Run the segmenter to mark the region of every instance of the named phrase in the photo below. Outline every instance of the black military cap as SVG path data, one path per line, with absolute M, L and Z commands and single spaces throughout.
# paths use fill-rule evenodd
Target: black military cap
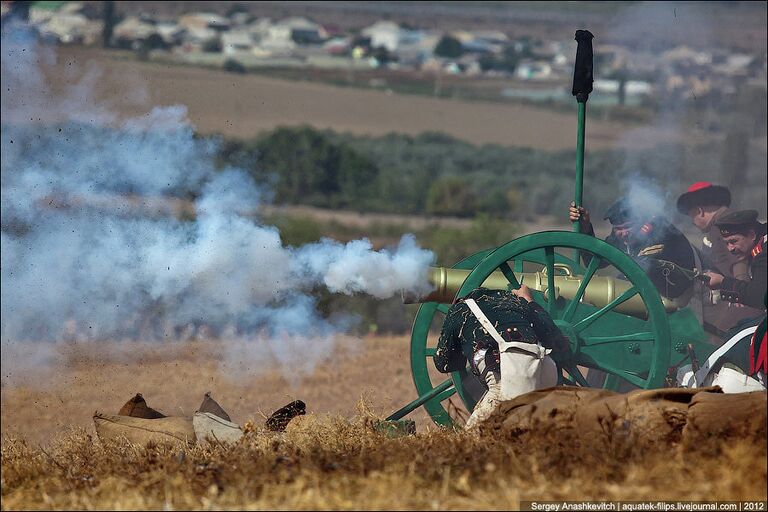
M 632 217 L 629 202 L 626 198 L 621 198 L 610 206 L 605 212 L 603 219 L 608 220 L 613 225 L 621 224 L 627 221 Z
M 755 229 L 758 224 L 758 212 L 755 210 L 741 210 L 727 213 L 715 222 L 715 226 L 719 229 L 722 236 L 729 236 L 733 234 L 742 234 L 751 229 Z
M 677 209 L 682 214 L 687 215 L 691 208 L 695 206 L 707 206 L 711 205 L 724 206 L 730 206 L 731 202 L 731 195 L 729 189 L 723 186 L 715 185 L 709 182 L 701 181 L 693 184 L 688 188 L 686 192 L 679 196 L 677 203 Z

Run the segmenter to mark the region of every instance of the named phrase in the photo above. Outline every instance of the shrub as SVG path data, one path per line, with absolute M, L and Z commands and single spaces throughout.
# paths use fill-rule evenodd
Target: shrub
M 230 72 L 241 74 L 246 73 L 246 69 L 244 65 L 238 61 L 234 59 L 227 59 L 223 64 L 223 70 Z

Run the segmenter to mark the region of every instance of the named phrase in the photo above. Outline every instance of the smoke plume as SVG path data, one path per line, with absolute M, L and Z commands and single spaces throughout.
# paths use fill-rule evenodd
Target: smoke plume
M 618 195 L 627 197 L 634 221 L 641 223 L 655 216 L 661 216 L 672 221 L 678 215 L 674 206 L 676 198 L 682 191 L 685 182 L 686 152 L 682 144 L 690 130 L 684 121 L 685 115 L 692 116 L 688 109 L 681 108 L 679 100 L 664 92 L 668 70 L 657 64 L 653 73 L 656 82 L 653 100 L 658 104 L 653 117 L 641 126 L 627 132 L 619 146 L 632 147 L 632 142 L 645 140 L 651 133 L 667 133 L 671 143 L 642 152 L 625 152 L 623 165 L 617 171 Z M 619 41 L 631 49 L 641 62 L 659 62 L 662 52 L 672 49 L 683 41 L 692 41 L 691 37 L 695 32 L 698 45 L 708 46 L 707 34 L 713 23 L 712 15 L 705 4 L 664 2 L 639 2 L 618 10 L 606 25 L 606 30 L 597 38 L 608 44 Z M 627 65 L 630 69 L 638 65 L 628 61 Z M 596 40 L 596 48 L 600 46 L 600 42 Z
M 413 236 L 405 236 L 394 249 L 375 251 L 366 239 L 343 244 L 329 239 L 297 248 L 283 245 L 277 228 L 256 221 L 251 213 L 268 197 L 242 169 L 215 169 L 215 142 L 195 137 L 184 106 L 157 107 L 145 115 L 122 122 L 89 95 L 92 74 L 62 97 L 53 98 L 38 63 L 49 63 L 56 57 L 50 48 L 38 46 L 27 29 L 5 27 L 2 36 L 2 343 L 24 340 L 72 340 L 182 338 L 202 333 L 249 338 L 327 337 L 348 326 L 349 319 L 319 319 L 311 290 L 321 286 L 340 294 L 366 293 L 378 298 L 387 298 L 403 289 L 426 292 L 426 267 L 434 261 L 433 253 L 419 248 Z M 169 215 L 137 215 L 127 198 L 145 205 L 167 204 L 194 197 L 195 220 L 181 220 Z M 51 118 L 51 112 L 59 116 L 57 123 L 37 121 Z

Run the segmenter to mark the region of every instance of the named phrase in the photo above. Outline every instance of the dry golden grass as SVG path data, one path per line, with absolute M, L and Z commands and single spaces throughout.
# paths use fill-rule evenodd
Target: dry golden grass
M 389 438 L 374 431 L 363 414 L 352 420 L 308 417 L 282 435 L 255 431 L 237 446 L 207 445 L 192 447 L 153 446 L 140 448 L 115 442 L 99 443 L 83 430 L 62 438 L 45 451 L 16 438 L 5 438 L 2 450 L 2 507 L 8 509 L 383 509 L 515 509 L 521 499 L 682 500 L 765 500 L 765 450 L 747 441 L 710 452 L 684 455 L 661 451 L 653 454 L 628 453 L 624 460 L 616 460 L 613 455 L 545 436 L 525 440 L 480 438 L 464 432 L 436 431 L 403 438 Z
M 281 371 L 252 368 L 251 373 L 232 373 L 239 364 L 222 355 L 232 347 L 218 342 L 148 344 L 134 343 L 78 344 L 57 347 L 47 371 L 15 376 L 6 368 L 12 354 L 4 350 L 2 402 L 2 509 L 514 509 L 525 499 L 579 499 L 766 500 L 766 440 L 749 438 L 734 444 L 713 443 L 688 454 L 671 445 L 649 454 L 624 447 L 621 451 L 599 450 L 574 440 L 541 432 L 524 437 L 482 438 L 468 433 L 442 430 L 430 425 L 421 410 L 414 414 L 420 428 L 416 436 L 391 438 L 372 429 L 373 422 L 413 397 L 406 338 L 382 337 L 337 340 L 338 357 L 319 364 L 313 372 L 290 384 Z M 96 438 L 91 420 L 94 409 L 113 414 L 134 392 L 142 392 L 151 406 L 170 414 L 192 413 L 208 389 L 238 423 L 253 420 L 254 429 L 237 445 L 161 446 L 137 447 L 113 441 L 102 443 Z M 285 434 L 263 432 L 261 415 L 295 397 L 306 401 L 311 414 L 294 420 Z
M 209 341 L 152 343 L 132 342 L 112 342 L 61 344 L 41 355 L 29 347 L 3 347 L 2 425 L 4 433 L 23 433 L 29 441 L 44 442 L 53 434 L 67 427 L 93 428 L 91 417 L 95 409 L 112 415 L 137 392 L 142 393 L 150 406 L 168 415 L 189 415 L 195 411 L 208 390 L 239 424 L 251 419 L 261 425 L 265 415 L 294 399 L 306 401 L 309 412 L 349 416 L 355 413 L 355 405 L 363 396 L 377 414 L 386 416 L 417 396 L 411 378 L 408 338 L 377 336 L 360 339 L 340 337 L 332 342 L 308 339 L 271 343 L 261 342 Z M 306 359 L 307 348 L 317 347 L 317 367 L 303 371 L 289 370 Z M 283 342 L 286 353 L 292 354 L 290 363 L 279 364 L 276 349 Z M 424 412 L 418 411 L 413 416 L 421 428 L 432 423 Z M 18 363 L 48 359 L 31 370 Z

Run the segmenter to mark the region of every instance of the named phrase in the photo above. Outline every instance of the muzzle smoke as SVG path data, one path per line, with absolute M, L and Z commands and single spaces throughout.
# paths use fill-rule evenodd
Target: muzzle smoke
M 340 294 L 364 293 L 384 299 L 404 288 L 420 292 L 428 291 L 427 268 L 434 261 L 433 253 L 419 248 L 413 236 L 405 236 L 393 250 L 374 251 L 369 241 L 359 240 L 344 244 L 329 240 L 297 248 L 283 246 L 277 228 L 264 225 L 241 213 L 255 211 L 264 196 L 247 173 L 235 168 L 215 169 L 216 144 L 195 137 L 183 106 L 158 107 L 141 117 L 121 122 L 103 106 L 93 105 L 88 82 L 79 84 L 60 101 L 52 97 L 38 64 L 55 59 L 51 49 L 37 46 L 32 35 L 24 29 L 4 27 L 2 37 L 2 333 L 3 343 L 24 340 L 185 338 L 205 330 L 211 334 L 244 337 L 326 336 L 344 327 L 345 322 L 319 319 L 310 290 L 320 285 Z M 136 215 L 118 199 L 130 196 L 154 201 L 195 196 L 195 220 L 183 221 L 167 215 Z M 61 115 L 63 123 L 41 123 L 52 111 Z

